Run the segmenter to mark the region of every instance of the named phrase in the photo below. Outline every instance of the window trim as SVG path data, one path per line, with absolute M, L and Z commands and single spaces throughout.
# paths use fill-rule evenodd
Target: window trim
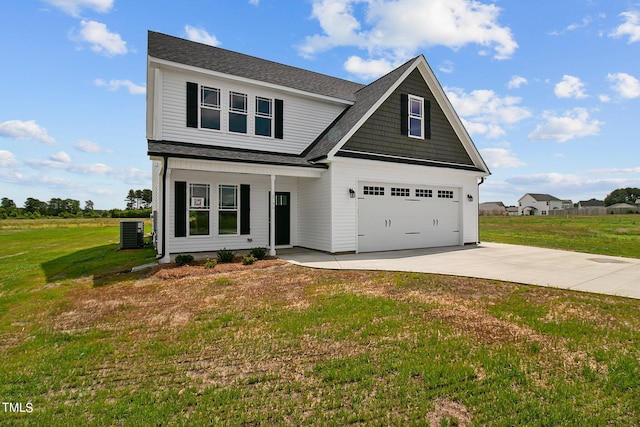
M 240 236 L 240 217 L 239 192 L 240 186 L 237 184 L 218 184 L 218 206 L 217 211 L 218 227 L 217 236 Z M 236 228 L 235 233 L 220 233 L 220 212 L 236 212 Z M 222 188 L 234 188 L 234 206 L 231 207 L 222 205 Z
M 248 99 L 248 94 L 234 91 L 229 91 L 228 121 L 228 132 L 233 133 L 249 135 L 248 120 L 249 112 Z M 244 132 L 231 129 L 231 116 L 232 114 L 240 116 L 244 116 L 245 124 L 245 130 Z M 244 98 L 244 109 L 240 109 L 234 108 L 233 104 L 233 100 L 234 96 L 239 96 Z
M 222 89 L 203 85 L 199 85 L 200 89 L 199 94 L 198 125 L 199 129 L 215 131 L 222 131 Z M 219 119 L 218 128 L 203 127 L 202 122 L 202 109 L 206 109 L 219 112 Z M 204 92 L 205 90 L 217 92 L 218 94 L 218 105 L 205 103 L 204 98 Z
M 211 236 L 211 185 L 207 183 L 193 182 L 188 182 L 188 199 L 186 204 L 187 224 L 187 237 L 206 237 Z M 190 219 L 192 211 L 197 212 L 207 212 L 208 216 L 207 233 L 197 234 L 192 234 L 191 224 Z M 195 186 L 200 187 L 204 187 L 206 190 L 206 196 L 203 198 L 193 196 L 193 190 Z M 195 206 L 198 199 L 202 199 L 202 206 Z
M 272 98 L 257 95 L 255 96 L 254 119 L 254 136 L 259 137 L 273 139 L 275 132 L 274 127 L 275 123 L 274 116 L 274 99 Z M 258 119 L 268 119 L 270 124 L 269 129 L 269 135 L 263 135 L 257 133 L 257 128 L 256 124 Z M 269 113 L 260 113 L 258 106 L 260 101 L 268 101 L 269 109 Z
M 414 95 L 408 93 L 407 100 L 407 136 L 411 138 L 421 139 L 425 139 L 425 103 L 424 98 Z M 412 119 L 415 120 L 419 120 L 420 124 L 420 134 L 416 135 L 412 134 L 412 130 L 411 123 Z M 411 107 L 412 105 L 412 101 L 416 101 L 419 102 L 420 108 L 420 114 L 418 115 L 414 114 Z

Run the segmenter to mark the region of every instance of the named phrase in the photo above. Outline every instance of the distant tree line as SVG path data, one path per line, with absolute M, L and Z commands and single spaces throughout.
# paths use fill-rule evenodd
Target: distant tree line
M 634 205 L 640 197 L 640 188 L 629 188 L 623 188 L 617 189 L 610 193 L 604 200 L 605 206 L 609 206 L 620 203 L 624 203 Z
M 127 202 L 126 209 L 94 210 L 94 202 L 91 200 L 85 200 L 83 209 L 79 200 L 56 198 L 52 198 L 48 202 L 30 197 L 26 199 L 23 207 L 18 207 L 14 201 L 4 196 L 0 202 L 0 219 L 15 218 L 24 218 L 59 217 L 65 218 L 84 217 L 140 218 L 147 217 L 151 214 L 151 203 L 152 193 L 150 189 L 138 190 L 130 189 L 125 200 Z

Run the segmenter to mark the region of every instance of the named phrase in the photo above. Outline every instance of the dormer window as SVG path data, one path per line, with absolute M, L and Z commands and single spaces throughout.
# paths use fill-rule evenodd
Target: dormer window
M 408 95 L 408 136 L 411 137 L 423 139 L 424 137 L 424 99 L 414 95 Z

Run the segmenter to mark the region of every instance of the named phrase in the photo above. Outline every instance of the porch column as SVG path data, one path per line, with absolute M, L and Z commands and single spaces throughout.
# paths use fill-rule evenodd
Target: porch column
M 271 174 L 271 180 L 270 203 L 270 243 L 269 256 L 276 256 L 275 241 L 275 201 L 276 197 L 275 192 L 275 184 L 276 176 L 273 174 Z

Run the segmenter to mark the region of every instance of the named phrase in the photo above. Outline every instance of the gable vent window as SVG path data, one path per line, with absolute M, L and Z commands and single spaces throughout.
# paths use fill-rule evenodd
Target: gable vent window
M 410 189 L 408 188 L 393 188 L 392 186 L 391 191 L 391 196 L 409 197 L 410 195 Z
M 442 198 L 453 199 L 453 191 L 447 190 L 438 190 L 438 198 Z
M 364 186 L 364 192 L 363 190 L 364 195 L 384 195 L 384 191 L 385 191 L 384 187 L 370 186 Z
M 432 192 L 432 190 L 428 189 L 416 189 L 415 192 L 415 197 L 424 197 L 429 198 L 433 197 Z
M 273 100 L 269 98 L 256 97 L 255 112 L 255 134 L 261 136 L 271 137 L 272 135 Z
M 220 130 L 220 119 L 221 115 L 220 106 L 220 89 L 201 86 L 201 107 L 200 111 L 201 127 L 208 129 Z
M 248 111 L 247 106 L 247 95 L 245 94 L 234 92 L 230 92 L 229 113 L 229 131 L 239 133 L 247 133 L 247 115 Z

